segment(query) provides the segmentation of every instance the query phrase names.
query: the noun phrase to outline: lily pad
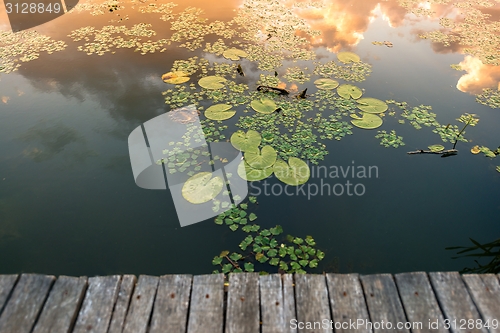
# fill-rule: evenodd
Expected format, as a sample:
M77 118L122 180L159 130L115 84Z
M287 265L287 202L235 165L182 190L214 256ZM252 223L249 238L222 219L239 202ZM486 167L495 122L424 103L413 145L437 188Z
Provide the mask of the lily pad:
M351 117L356 119L351 120L351 123L355 126L364 129L373 129L377 128L381 126L383 122L382 118L375 114L367 113L363 113L362 117L360 117L356 115L351 115Z
M357 62L361 61L360 60L360 57L356 54L352 52L340 52L337 54L338 60L344 63Z
M326 78L322 78L324 79L319 79L315 81L314 82L318 89L331 90L337 88L339 85L338 81Z
M428 146L428 149L433 152L439 152L445 149L446 148L442 145L438 144L434 145L432 145Z
M345 99L349 99L352 97L353 99L357 99L361 97L362 95L362 90L358 87L353 85L347 84L343 84L338 87L337 92L339 95Z
M229 59L235 61L240 60L240 57L247 57L247 53L244 51L239 49L231 48L232 49L225 50L222 55L227 59Z
M236 110L231 110L232 105L222 104L215 104L206 109L205 114L206 118L213 120L219 120L217 121L226 120L232 117L236 114Z
M264 146L261 150L257 147L252 149L246 150L244 156L245 160L249 166L255 169L265 169L271 167L276 161L277 157L277 153L272 146Z
M250 181L259 181L268 178L273 172L273 168L271 167L264 169L257 169L253 168L246 163L245 161L242 161L238 166L237 172L240 177L245 180Z
M245 133L243 130L239 130L232 134L230 140L233 147L241 151L245 151L257 148L261 142L261 136L258 132L253 130L249 130Z
M209 201L216 197L222 190L224 183L223 179L217 176L212 178L212 173L208 172L201 172L189 178L184 184L182 188L182 196L189 202L195 204L201 204Z
M275 174L278 179L286 184L296 186L303 184L307 182L310 176L310 170L308 165L302 160L298 158L294 157L289 157L288 163L280 159L277 160L274 165L273 168Z
M269 114L273 112L277 109L277 106L274 101L266 97L263 97L259 99L261 100L253 100L251 103L251 107L256 111L260 113L267 114Z
M208 76L201 78L198 82L198 84L202 87L206 89L213 89L211 90L219 89L224 87L224 83L227 81L224 77L218 76Z
M365 97L367 98L361 98L357 100L358 105L357 106L359 109L365 112L374 114L376 113L380 113L384 112L388 109L388 105L384 102L381 100L373 98Z
M176 71L172 72L169 72L162 75L162 79L165 83L176 84L181 84L186 82L189 81L189 74L185 72L181 71Z
M480 148L478 147L480 146L475 145L477 146L472 147L470 151L471 151L472 154L477 154L481 152Z

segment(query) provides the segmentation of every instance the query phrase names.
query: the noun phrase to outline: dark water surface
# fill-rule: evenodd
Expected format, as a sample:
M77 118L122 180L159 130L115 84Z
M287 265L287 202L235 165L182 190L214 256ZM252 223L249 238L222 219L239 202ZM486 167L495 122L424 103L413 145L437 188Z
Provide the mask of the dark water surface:
M199 274L212 272L211 259L223 249L236 249L241 239L227 228L215 225L213 219L187 227L180 227L169 191L140 189L134 182L128 154L127 139L131 131L142 123L169 110L161 93L168 88L160 76L169 70L174 60L204 55L203 48L193 52L173 46L164 53L141 55L130 49L117 50L116 54L86 56L67 35L73 30L88 25L103 27L114 15L93 16L73 13L36 28L40 32L69 44L65 50L23 64L17 72L0 75L0 96L10 98L0 104L0 273L30 272L73 275L90 275L123 273L146 274L186 273ZM497 127L500 117L498 111L476 103L473 94L457 90L457 82L464 73L453 70L450 65L464 60L464 55L418 37L419 29L438 29L437 19L408 15L394 2L364 2L355 3L356 11L342 2L330 19L337 20L345 14L346 24L340 29L323 31L330 40L315 48L322 61L337 57L325 48L354 51L374 70L366 81L355 84L366 90L367 96L408 102L413 106L431 104L440 124L457 123L455 119L465 112L477 114L481 119L478 125L467 130L468 143L458 143L458 156L443 159L436 155L406 155L407 151L425 148L442 140L425 127L419 131L386 115L382 130L395 129L407 145L399 148L384 148L375 137L376 132L353 128L354 134L339 141L327 142L329 153L320 166L377 166L379 178L349 180L364 185L366 192L361 196L272 196L259 195L256 213L263 228L281 224L286 232L299 236L312 235L327 255L316 270L366 273L415 271L458 270L474 264L472 260L451 260L455 252L444 250L447 246L469 245L469 237L482 242L492 241L500 235L499 212L500 180L495 161L468 153L475 144L496 148L500 144ZM182 1L176 12L189 5L203 8L208 19L230 20L241 3L228 1L215 5L205 1ZM150 20L159 37L169 35L156 16L130 12L128 25ZM395 47L376 46L370 42L390 40ZM353 43L353 31L364 37ZM308 184L321 184L321 178L312 178ZM259 78L255 67L247 76ZM345 183L345 179L327 181ZM272 177L270 184L280 182Z

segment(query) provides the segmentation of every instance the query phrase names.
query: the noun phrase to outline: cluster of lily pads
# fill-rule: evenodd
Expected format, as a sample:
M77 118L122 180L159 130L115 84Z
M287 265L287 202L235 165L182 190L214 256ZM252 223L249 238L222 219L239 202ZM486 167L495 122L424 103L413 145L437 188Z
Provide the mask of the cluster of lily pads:
M495 109L500 107L500 91L491 89L492 88L485 88L482 93L476 96L476 101L481 104L488 106Z
M325 253L315 248L317 244L310 235L303 238L287 235L285 244L282 240L283 228L279 225L265 230L257 224L248 224L258 219L254 212L247 213L250 204L256 204L256 197L250 196L249 201L218 215L214 222L219 225L227 225L233 232L239 229L248 235L238 244L241 251L233 252L225 250L213 258L212 264L221 268L213 271L214 274L222 273L227 274L231 272L253 272L257 270L262 274L268 274L268 269L256 269L256 265L267 264L284 273L305 273L307 268L316 268L319 262L325 257Z

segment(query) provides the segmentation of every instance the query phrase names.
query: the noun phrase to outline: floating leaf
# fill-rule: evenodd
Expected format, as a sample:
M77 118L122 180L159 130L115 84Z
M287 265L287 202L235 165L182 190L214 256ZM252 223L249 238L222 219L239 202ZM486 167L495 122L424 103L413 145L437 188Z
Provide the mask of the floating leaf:
M252 263L248 263L248 262L244 264L245 271L248 272L254 272L254 265Z
M223 259L222 257L218 256L214 257L214 258L212 262L213 265L218 265L222 263Z
M381 100L373 98L365 97L367 98L361 98L357 100L358 105L357 106L359 109L365 112L374 114L376 113L380 113L385 112L388 108L387 104Z
M239 49L231 48L232 49L225 50L222 55L227 59L234 60L232 61L236 61L240 60L240 57L247 57L247 53L244 51Z
M310 170L308 165L302 160L298 158L294 157L289 157L288 163L280 159L277 160L273 167L274 173L278 179L286 184L295 186L303 184L307 182L310 176Z
M261 142L261 136L258 132L253 130L249 130L245 133L243 130L239 130L232 134L230 141L233 147L241 151L245 151L251 149L257 148Z
M201 204L209 201L216 197L222 190L224 182L221 178L216 176L212 178L212 173L208 172L201 172L189 178L184 184L182 188L182 196L189 202L195 204Z
M238 166L237 172L240 177L245 180L250 181L257 181L265 179L269 177L273 172L273 168L271 167L264 169L257 169L253 168L250 166L244 161L242 161Z
M326 78L322 78L324 79L319 79L315 81L314 82L318 89L331 90L337 88L339 85L338 81Z
M364 129L373 129L377 128L381 126L383 122L382 118L375 114L365 113L363 113L362 117L359 117L355 115L351 115L351 117L356 119L351 120L351 123L355 126Z
M470 151L471 151L472 154L476 154L480 153L481 150L480 150L479 146L475 145L477 146L472 147Z
M258 147L246 150L244 156L246 163L251 167L255 169L265 169L271 167L275 163L277 158L277 154L275 150L272 146L265 146L260 150Z
M442 145L438 144L434 145L432 145L428 146L428 149L433 152L439 152L445 149L446 148Z
M500 172L500 166L496 166L496 171L499 172Z
M215 104L206 109L205 114L206 118L213 120L219 120L217 121L226 120L232 117L236 114L236 110L231 110L232 105L222 104Z
M361 97L362 95L362 90L358 87L353 85L347 84L343 84L338 87L337 92L339 95L345 99L349 99L352 97L353 99L357 99Z
M267 114L269 114L273 112L277 109L277 106L274 101L270 99L267 97L263 97L259 99L261 100L253 100L251 103L251 107L256 111L260 113Z
M360 61L360 57L356 54L352 52L339 52L337 55L337 57L341 62L346 63L354 62L358 62Z
M214 90L215 89L219 89L224 87L224 83L227 81L224 77L218 76L209 76L201 78L198 82L198 83L202 88Z
M257 215L253 213L250 213L249 216L249 220L252 221L256 220L257 219ZM256 229L254 226L252 229L252 231L258 231L258 230L260 227Z
M162 75L162 79L165 83L176 84L181 84L185 82L189 81L190 78L187 76L190 74L182 71L175 71L173 72L169 72Z

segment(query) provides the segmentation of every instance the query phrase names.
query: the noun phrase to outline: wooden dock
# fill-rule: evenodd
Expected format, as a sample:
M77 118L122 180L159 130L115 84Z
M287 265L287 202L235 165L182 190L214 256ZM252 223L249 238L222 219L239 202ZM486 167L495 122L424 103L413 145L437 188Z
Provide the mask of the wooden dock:
M133 275L94 277L59 277L29 274L15 275L0 275L0 333L182 333L257 333L348 332L371 333L389 332L414 333L426 332L441 333L500 333L500 290L499 277L493 274L460 276L457 272L441 272L433 273L415 272L392 275L388 274L369 275L347 274L305 275L274 275L260 276L255 273L230 274L228 285L224 285L224 275L167 275L160 277L141 275L138 279Z

